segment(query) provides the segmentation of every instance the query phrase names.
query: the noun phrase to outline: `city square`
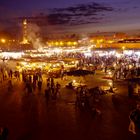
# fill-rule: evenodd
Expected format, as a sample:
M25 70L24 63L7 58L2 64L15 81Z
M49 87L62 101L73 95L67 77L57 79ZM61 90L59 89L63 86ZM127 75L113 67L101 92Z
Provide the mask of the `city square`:
M115 1L107 0L80 0L70 1L60 0L59 2L55 0L37 0L21 1L15 0L11 1L7 0L1 0L0 15L0 140L54 140L58 139L65 140L88 140L92 139L99 140L140 140L140 29L140 15L138 14L140 11L140 1L119 0Z

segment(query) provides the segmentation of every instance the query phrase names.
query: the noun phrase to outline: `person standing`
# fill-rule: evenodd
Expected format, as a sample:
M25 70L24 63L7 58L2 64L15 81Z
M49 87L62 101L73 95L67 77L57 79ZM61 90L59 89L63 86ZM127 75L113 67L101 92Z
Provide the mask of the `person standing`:
M56 85L56 95L59 95L60 97L60 89L61 85L57 82Z
M129 117L130 121L129 128L128 128L130 132L133 132L131 133L136 134L136 125L139 126L140 124L140 104L137 104L136 109L135 109L130 113Z
M128 96L131 98L133 95L134 91L133 86L131 82L128 82Z
M40 79L38 82L38 90L41 91L42 85L42 81Z

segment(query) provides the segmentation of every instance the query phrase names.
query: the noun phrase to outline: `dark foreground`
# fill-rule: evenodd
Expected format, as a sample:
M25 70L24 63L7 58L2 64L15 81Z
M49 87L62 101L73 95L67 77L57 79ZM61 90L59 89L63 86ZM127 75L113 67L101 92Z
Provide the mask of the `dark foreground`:
M70 89L66 89L64 86L67 81L62 81L59 79L57 79L62 85L61 93L56 100L51 100L47 103L44 94L44 88L40 94L37 90L34 94L29 94L25 93L22 81L13 80L14 86L14 91L8 92L6 86L6 81L0 85L0 126L9 128L8 140L54 140L58 139L65 140L86 140L90 139L99 140L140 140L140 132L138 128L136 135L131 134L128 130L129 120L128 116L130 111L135 105L135 100L129 99L127 96L127 86L125 82L120 81L115 83L115 85L117 88L116 92L116 96L112 96L112 94L103 95L99 103L99 107L102 112L102 117L97 115L94 117L92 116L90 111L84 110L80 110L75 104L75 92ZM90 87L96 85L107 84L108 80L102 80L102 74L99 73L93 76L86 76L84 79ZM72 79L76 77L74 77L68 77Z

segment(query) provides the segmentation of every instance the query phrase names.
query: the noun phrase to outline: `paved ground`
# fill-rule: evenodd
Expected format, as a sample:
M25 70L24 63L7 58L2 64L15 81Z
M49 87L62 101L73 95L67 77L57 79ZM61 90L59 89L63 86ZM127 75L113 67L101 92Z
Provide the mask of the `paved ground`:
M115 95L110 94L102 96L99 107L102 112L102 119L98 115L94 118L89 111L83 110L79 110L75 105L75 94L74 90L66 89L64 85L72 80L82 81L87 83L88 87L93 87L99 85L108 85L108 80L103 79L104 75L102 72L97 72L95 76L91 75L83 77L69 77L65 80L57 79L54 81L59 81L63 85L61 90L61 94L57 100L51 100L47 103L44 96L44 90L39 94L37 90L35 94L29 95L25 93L23 83L20 81L13 80L14 86L14 91L11 92L7 91L7 81L0 85L0 125L8 127L10 134L9 132L8 140L54 140L58 139L65 140L86 140L90 139L99 140L136 140L140 139L140 131L137 129L137 135L134 135L129 132L128 131L129 120L128 115L130 111L135 105L135 100L129 99L127 96L127 87L126 83L119 81L114 83L117 88ZM45 87L45 81L44 84Z

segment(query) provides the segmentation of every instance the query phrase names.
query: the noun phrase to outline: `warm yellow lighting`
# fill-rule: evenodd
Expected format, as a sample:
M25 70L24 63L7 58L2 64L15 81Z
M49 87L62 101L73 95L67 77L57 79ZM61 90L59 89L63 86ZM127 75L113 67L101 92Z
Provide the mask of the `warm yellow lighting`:
M1 41L1 43L6 43L6 39L2 38Z
M93 43L94 41L95 40L90 40L90 43Z
M109 86L112 87L113 85L113 83L111 82L109 82Z
M113 64L114 67L116 67L116 64Z
M104 40L102 39L98 39L97 42L99 44L104 42Z
M100 38L100 42L103 42L105 40L101 39Z
M97 40L97 43L100 43L100 40Z
M125 47L125 46L123 46L122 48L124 51Z
M73 80L73 83L77 82L75 81L77 80Z
M112 72L109 71L108 74L111 75L112 75Z
M54 42L50 42L50 43L53 47L54 43Z
M133 66L131 65L129 65L129 69L132 69Z
M77 64L80 62L78 61L74 62Z
M77 42L73 42L73 45L77 45L78 43Z
M23 25L27 25L27 21L26 18L23 22Z
M29 44L28 39L24 38L23 37L23 42L22 40L21 44Z
M113 43L113 40L109 40L108 43L111 43L109 44Z
M61 41L60 44L62 46L65 44Z
M69 41L68 43L67 41L67 45L70 45L68 46L72 45L72 42Z
M48 46L51 46L51 43L48 42L48 44L47 42Z
M55 42L55 45L58 46L59 44L59 42Z

